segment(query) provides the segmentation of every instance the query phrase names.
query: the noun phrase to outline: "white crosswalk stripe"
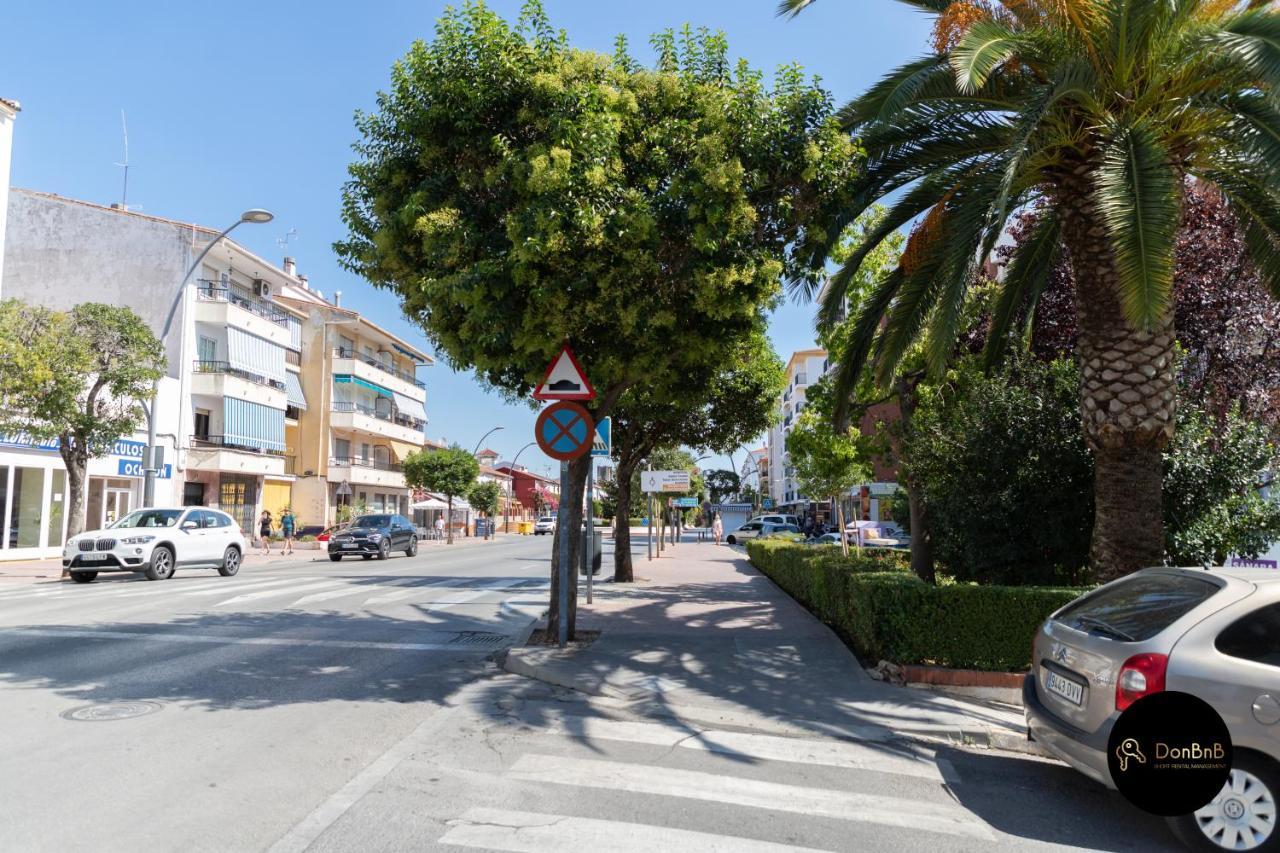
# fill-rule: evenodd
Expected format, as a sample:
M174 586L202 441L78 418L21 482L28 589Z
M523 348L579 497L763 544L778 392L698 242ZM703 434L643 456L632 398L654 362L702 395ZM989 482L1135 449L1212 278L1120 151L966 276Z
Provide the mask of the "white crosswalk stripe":
M181 592L175 594L190 597L207 596L241 591L249 589L262 589L270 586L287 585L295 585L303 583L308 583L318 580L316 576L300 577L291 576L282 578L266 578L224 583L217 585L212 585L207 588Z
M319 581L312 583L257 591L245 593L217 603L213 607L221 607L258 601L281 595L289 595L301 592L308 592L346 584L344 580Z
M450 822L452 828L440 839L440 843L489 850L514 851L518 853L558 853L581 850L608 850L617 853L653 853L657 851L678 851L689 853L817 853L814 849L649 825L551 814L543 814L488 808L471 808L460 819Z
M996 840L988 825L970 812L951 803L797 786L698 771L647 765L526 753L511 766L504 776L540 785L566 785L681 798L863 823L873 823L914 830L986 840Z
M872 744L833 740L818 740L742 732L708 730L695 726L624 721L599 718L566 716L556 719L538 721L536 733L573 737L588 740L612 740L671 748L675 747L743 758L825 766L916 777L944 783L946 774L931 754L901 746L889 747L884 744Z

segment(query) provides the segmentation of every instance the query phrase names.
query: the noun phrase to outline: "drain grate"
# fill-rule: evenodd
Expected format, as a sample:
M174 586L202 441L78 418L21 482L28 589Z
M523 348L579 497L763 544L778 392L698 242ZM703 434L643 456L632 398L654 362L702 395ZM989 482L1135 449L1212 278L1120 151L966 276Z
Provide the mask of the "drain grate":
M121 720L144 716L160 711L162 707L159 703L144 701L125 701L82 706L62 712L60 716L66 720L92 722Z
M495 648L510 642L510 638L506 635L477 632L461 632L449 645L464 646L471 648Z

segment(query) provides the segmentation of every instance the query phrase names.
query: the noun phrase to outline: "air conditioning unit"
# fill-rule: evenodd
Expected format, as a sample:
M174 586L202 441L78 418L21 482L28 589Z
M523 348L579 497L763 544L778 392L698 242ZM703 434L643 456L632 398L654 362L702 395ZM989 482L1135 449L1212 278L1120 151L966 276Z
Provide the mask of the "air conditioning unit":
M270 299L272 295L271 286L267 281L260 279L255 279L253 283L253 287L255 295L264 299Z

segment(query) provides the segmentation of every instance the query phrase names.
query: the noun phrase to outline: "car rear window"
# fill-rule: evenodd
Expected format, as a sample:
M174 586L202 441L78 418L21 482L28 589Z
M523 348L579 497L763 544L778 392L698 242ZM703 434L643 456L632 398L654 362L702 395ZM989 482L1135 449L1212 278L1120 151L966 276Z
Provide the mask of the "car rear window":
M1280 603L1262 607L1234 622L1219 635L1215 644L1218 650L1224 654L1280 668Z
M1068 606L1056 617L1057 621L1077 629L1127 641L1140 642L1151 638L1220 590L1220 585L1209 579L1180 574L1152 573L1134 575L1085 597Z

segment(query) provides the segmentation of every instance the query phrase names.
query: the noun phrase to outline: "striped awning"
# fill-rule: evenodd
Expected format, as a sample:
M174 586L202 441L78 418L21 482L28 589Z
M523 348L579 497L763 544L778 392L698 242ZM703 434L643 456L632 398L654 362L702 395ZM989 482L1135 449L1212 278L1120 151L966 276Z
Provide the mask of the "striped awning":
M291 371L287 371L285 380L288 404L298 409L303 410L307 410L307 402L300 381L299 376Z
M284 384L286 375L284 348L270 341L256 336L234 327L228 327L228 360L232 368Z
M347 374L334 374L333 381L339 384L352 384L360 386L375 392L381 396L385 396L389 398L393 396L392 391L369 381Z
M283 451L285 447L285 411L236 398L224 397L223 436L227 443L264 450Z

